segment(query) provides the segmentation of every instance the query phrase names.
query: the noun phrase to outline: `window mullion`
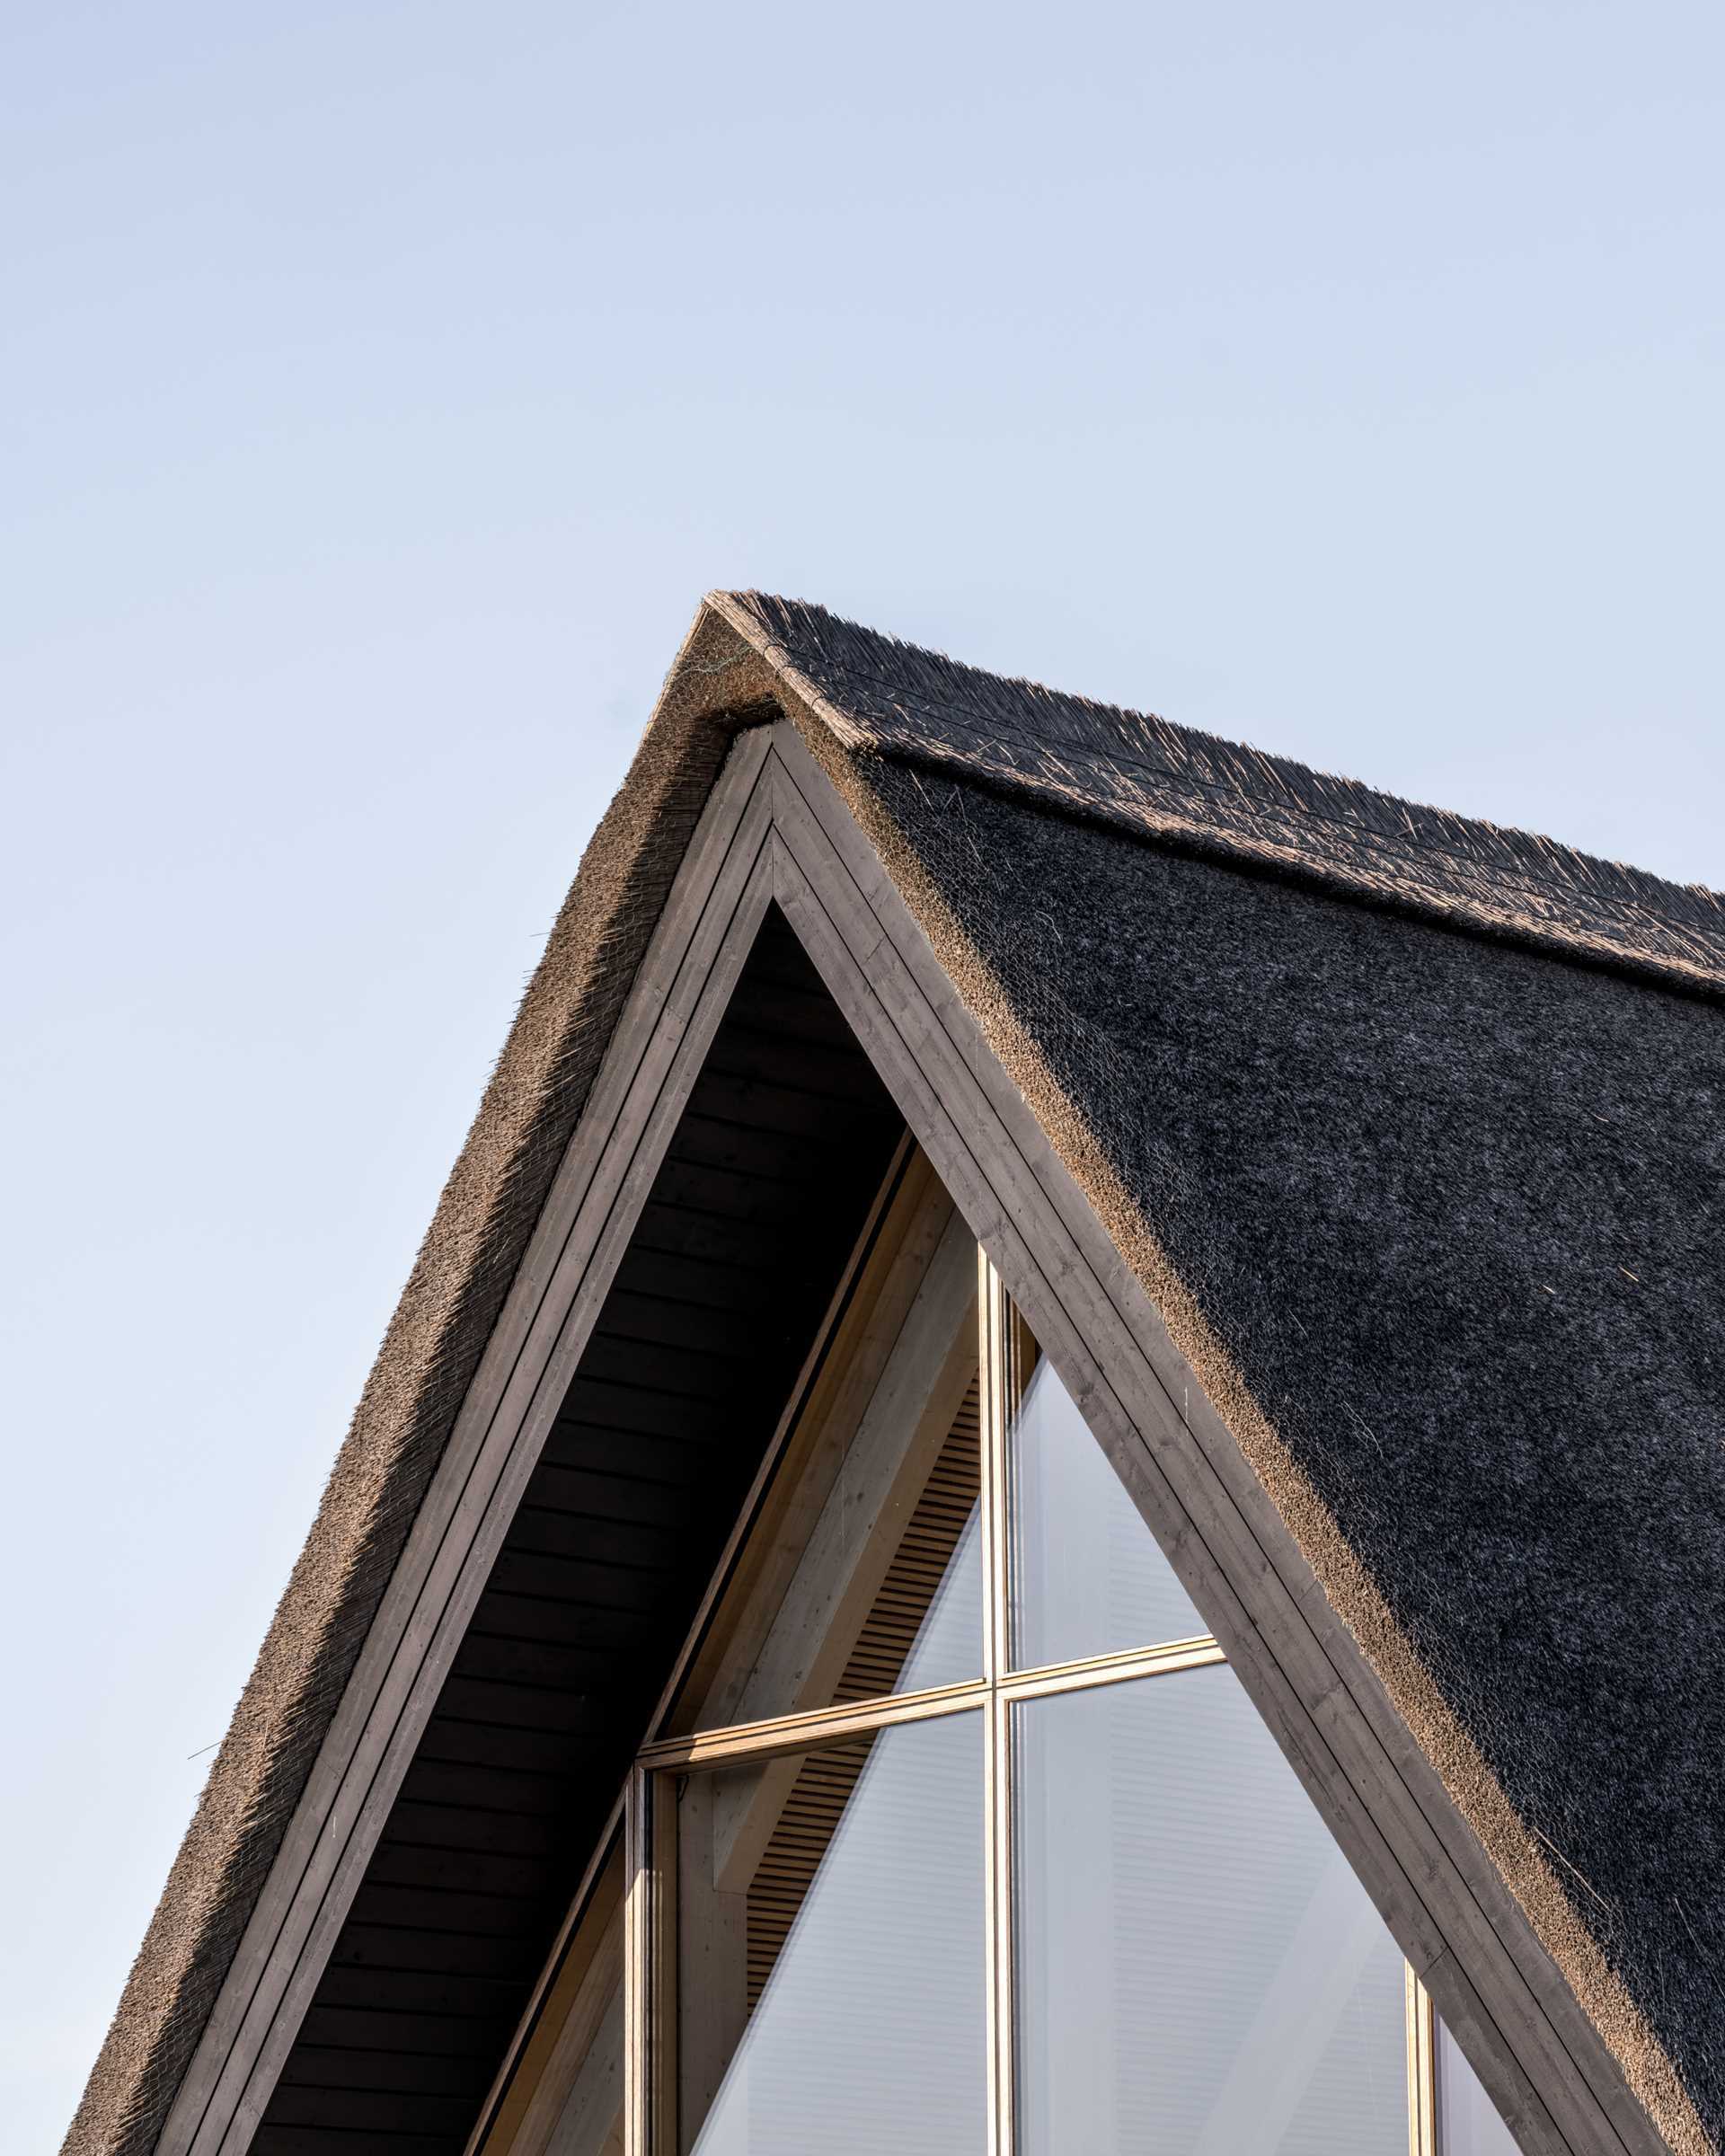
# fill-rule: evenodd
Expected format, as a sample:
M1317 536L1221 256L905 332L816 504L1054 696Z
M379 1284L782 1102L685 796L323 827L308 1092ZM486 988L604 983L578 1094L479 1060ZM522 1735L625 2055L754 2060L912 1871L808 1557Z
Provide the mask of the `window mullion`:
M1003 1690L1014 1701L1042 1697L1225 1663L1226 1655L1214 1639L1207 1637L1155 1648L1015 1674L1004 1681Z
M659 1740L638 1754L641 1764L652 1772L709 1771L818 1749L893 1726L973 1710L983 1703L986 1687L974 1681L924 1692L886 1695L872 1701L820 1708L770 1720Z
M1006 1432L1013 1376L1011 1349L1013 1312L999 1275L979 1249L979 1319L981 1334L984 1542L986 1573L985 1676L990 1689L986 1710L986 1811L985 1825L988 2142L990 2156L1013 2156L1015 2072L1013 2063L1013 1784L1011 1707L998 1688L1010 1666L1011 1552Z
M1411 1965L1405 1965L1410 2156L1437 2156L1436 2032L1433 2002Z
M630 1774L624 1809L624 2156L651 2156L650 2091L655 2062L650 2003L655 1970L653 1947L654 1886L650 1815L652 1777L637 1765Z
M1014 1997L1013 1894L1013 1736L1010 1702L996 1692L990 1696L986 1711L988 1815L986 1822L988 1992L987 2018L991 2156L1013 2156L1015 2145Z
M984 1636L984 1676L989 1683L996 1683L1010 1666L1010 1581L1006 1428L1011 1378L1010 1341L1011 1311L1001 1278L979 1247L978 1251L982 1450L983 1545L986 1586Z

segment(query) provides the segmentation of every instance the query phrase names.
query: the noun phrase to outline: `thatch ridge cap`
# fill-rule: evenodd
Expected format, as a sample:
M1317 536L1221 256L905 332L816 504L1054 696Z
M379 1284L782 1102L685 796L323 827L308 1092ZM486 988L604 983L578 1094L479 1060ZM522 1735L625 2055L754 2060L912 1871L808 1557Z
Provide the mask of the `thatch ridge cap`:
M1112 824L1152 841L1232 854L1372 902L1395 904L1694 987L1725 991L1725 895L1574 848L1540 834L1421 803L1199 729L986 670L849 621L819 605L751 590L712 593L709 599L800 691L850 751L930 764L1038 799L1069 817Z

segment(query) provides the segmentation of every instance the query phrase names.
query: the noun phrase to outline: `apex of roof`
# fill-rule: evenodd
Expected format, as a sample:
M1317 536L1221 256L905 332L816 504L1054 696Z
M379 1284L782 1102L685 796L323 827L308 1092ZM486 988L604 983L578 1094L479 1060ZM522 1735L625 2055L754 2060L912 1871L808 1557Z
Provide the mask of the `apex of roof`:
M1048 808L1165 843L1295 875L1359 897L1711 990L1725 990L1725 897L1700 885L1682 885L1529 834L1422 805L1169 721L985 671L846 621L820 606L756 592L712 593L708 601L819 714L847 751L947 769L993 787L1035 796Z

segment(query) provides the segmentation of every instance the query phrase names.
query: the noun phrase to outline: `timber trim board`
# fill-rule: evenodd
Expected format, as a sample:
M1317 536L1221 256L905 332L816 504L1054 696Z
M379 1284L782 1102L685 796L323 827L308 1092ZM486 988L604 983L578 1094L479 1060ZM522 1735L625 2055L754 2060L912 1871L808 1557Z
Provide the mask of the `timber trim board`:
M1154 1310L982 1034L871 845L792 724L772 728L774 895L917 1138L1008 1286L1253 1699L1522 2147L1544 2156L1657 2156L1666 2146L1322 1590L1290 1533Z
M501 1540L771 897L767 729L740 734L702 814L544 1209L410 1535L156 2144L159 2156L239 2156L248 2147Z

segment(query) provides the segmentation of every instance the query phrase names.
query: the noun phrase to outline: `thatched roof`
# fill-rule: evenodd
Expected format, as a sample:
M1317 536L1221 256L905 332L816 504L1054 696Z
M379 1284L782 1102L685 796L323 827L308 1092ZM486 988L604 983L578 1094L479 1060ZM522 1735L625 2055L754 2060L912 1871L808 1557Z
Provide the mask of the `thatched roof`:
M165 1892L66 2147L84 2153L151 2149L438 1458L699 811L739 719L775 700L836 782L990 1038L1140 1276L1398 1702L1668 2140L1692 2149L1725 2140L1725 1835L1715 1793L1725 1711L1713 1674L1725 1650L1725 906L1718 897L1385 796L1175 727L977 672L783 600L726 594L704 607L626 783L588 853L386 1339L320 1513Z

